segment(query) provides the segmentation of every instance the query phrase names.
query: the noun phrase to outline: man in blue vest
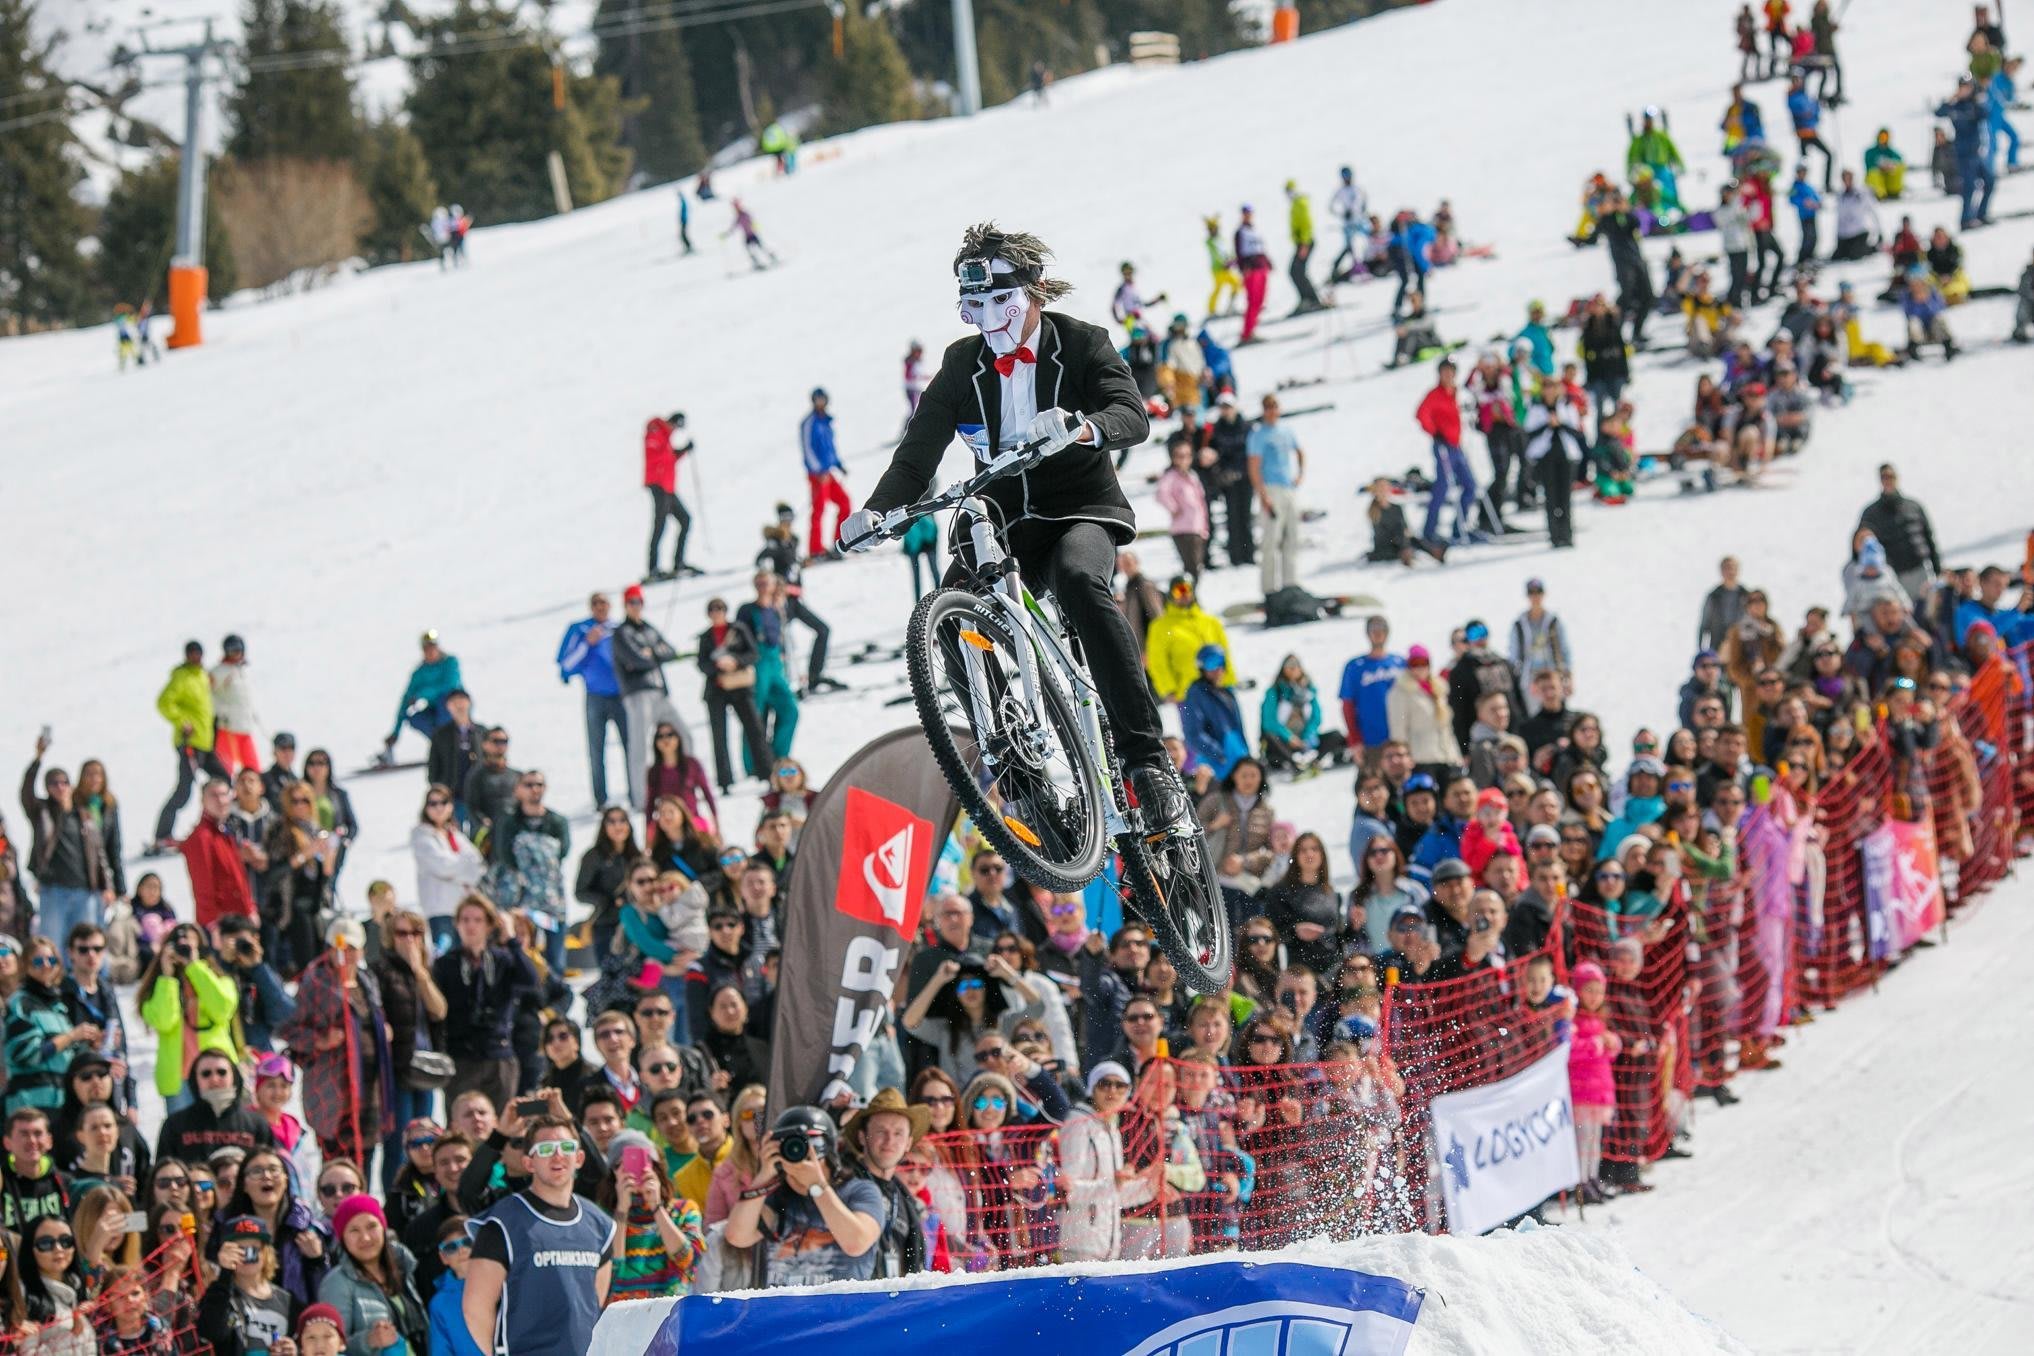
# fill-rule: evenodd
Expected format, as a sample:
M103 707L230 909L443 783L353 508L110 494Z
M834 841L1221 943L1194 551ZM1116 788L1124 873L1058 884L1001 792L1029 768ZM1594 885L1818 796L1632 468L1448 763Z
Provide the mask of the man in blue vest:
M615 1221L574 1192L575 1176L584 1159L578 1131L569 1118L553 1115L528 1121L518 1145L529 1160L530 1186L493 1204L474 1221L472 1258L467 1275L462 1310L469 1333L483 1352L512 1356L585 1356L610 1284Z
M596 807L608 804L605 760L607 727L612 723L626 756L630 748L627 717L613 663L610 601L604 593L594 593L590 600L590 616L568 627L556 657L561 681L567 683L575 676L583 681L585 692L585 723L593 800Z

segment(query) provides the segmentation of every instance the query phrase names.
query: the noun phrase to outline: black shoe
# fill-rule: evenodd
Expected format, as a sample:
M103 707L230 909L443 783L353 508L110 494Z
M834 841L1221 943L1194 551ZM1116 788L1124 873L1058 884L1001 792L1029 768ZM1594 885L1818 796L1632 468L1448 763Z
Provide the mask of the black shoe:
M829 675L822 674L811 679L808 685L809 690L822 692L839 691L847 691L847 685Z
M1147 834L1157 836L1193 823L1192 812L1184 789L1170 763L1134 768L1130 775L1131 788L1145 817Z

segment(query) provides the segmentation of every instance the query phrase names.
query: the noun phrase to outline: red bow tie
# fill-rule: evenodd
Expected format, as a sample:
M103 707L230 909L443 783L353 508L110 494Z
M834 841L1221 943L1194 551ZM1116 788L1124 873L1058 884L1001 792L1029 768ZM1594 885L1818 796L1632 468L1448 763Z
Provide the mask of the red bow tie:
M1035 364L1036 358L1032 350L1025 346L1020 346L1011 353L995 357L994 364L1000 376L1010 377L1018 363Z

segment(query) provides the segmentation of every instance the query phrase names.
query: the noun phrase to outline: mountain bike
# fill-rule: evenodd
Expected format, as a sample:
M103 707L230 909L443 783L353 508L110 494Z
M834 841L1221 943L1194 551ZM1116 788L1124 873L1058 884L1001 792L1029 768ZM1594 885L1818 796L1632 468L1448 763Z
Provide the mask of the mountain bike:
M1039 443L1014 448L938 494L883 516L873 536L891 540L920 516L954 509L953 539L967 576L959 586L937 589L921 600L908 623L906 657L916 709L936 762L977 828L1024 879L1053 892L1080 891L1102 872L1111 845L1118 852L1133 911L1144 921L1189 988L1198 993L1220 993L1230 980L1232 941L1225 900L1202 832L1196 821L1161 830L1147 824L1114 753L1105 715L1078 638L1068 631L1050 595L1034 596L1022 581L992 507L978 496L986 485L1043 461Z

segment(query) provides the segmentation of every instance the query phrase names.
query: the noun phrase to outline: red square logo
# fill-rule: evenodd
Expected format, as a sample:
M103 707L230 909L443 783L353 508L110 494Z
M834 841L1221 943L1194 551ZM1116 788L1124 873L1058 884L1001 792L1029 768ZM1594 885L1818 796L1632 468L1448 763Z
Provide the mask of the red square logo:
M936 842L932 824L899 805L861 788L847 788L842 853L838 872L836 906L844 914L870 924L889 928L908 939L916 933Z

